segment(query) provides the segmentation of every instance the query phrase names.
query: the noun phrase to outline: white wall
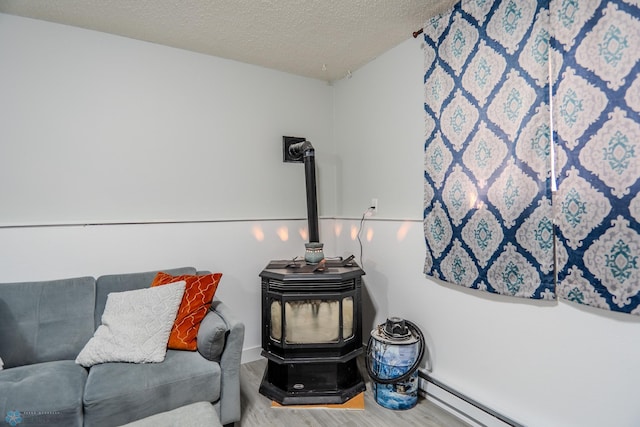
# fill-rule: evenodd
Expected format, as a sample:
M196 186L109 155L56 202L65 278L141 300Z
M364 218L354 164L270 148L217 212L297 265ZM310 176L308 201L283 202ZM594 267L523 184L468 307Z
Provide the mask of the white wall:
M352 74L352 78L339 81L335 85L334 122L334 134L340 162L337 196L337 216L359 218L368 207L372 198L378 198L378 218L422 218L422 196L414 197L422 192L423 148L424 119L421 77L416 80L416 72L423 68L423 60L418 56L408 54L420 50L418 42L407 42L386 53L383 60L379 59Z
M345 216L359 218L371 197L379 197L381 214L365 221L362 233L366 294L369 305L364 315L369 328L391 315L407 318L418 324L426 335L433 377L487 406L527 426L636 426L640 424L640 408L637 404L637 382L640 377L640 319L561 302L535 302L486 294L434 281L422 275L425 250L422 223L422 153L424 141L423 122L423 59L420 41L408 40L353 74L353 78L336 83L335 127L336 143L342 153L343 175L349 178L348 186L343 182L343 199L336 202ZM360 253L357 240L339 239L338 251ZM345 231L358 226L359 220L337 221Z
M308 137L316 149L319 214L325 216L335 211L335 159L331 132L333 88L326 83L250 65L97 32L8 15L0 13L0 282L25 281L142 271L188 265L224 273L217 295L233 308L246 324L245 349L254 350L260 347L260 272L270 260L304 255L306 205L303 164L282 163L282 135ZM333 229L320 224L326 254L333 254Z
M529 426L633 426L640 420L636 396L640 367L640 323L634 318L562 303L531 302L486 295L439 283L423 277L422 188L423 113L422 54L419 41L406 41L331 88L324 83L238 63L118 37L0 14L0 225L122 220L207 219L205 223L0 228L0 282L31 280L137 271L186 265L225 273L217 294L241 316L247 326L245 350L259 348L260 300L259 273L270 259L303 255L300 229L305 227L305 214L302 165L281 164L281 135L307 136L317 148L321 215L341 218L320 220L321 237L328 255L360 254L355 237L360 217L372 197L379 198L379 215L365 221L362 234L365 275L365 330L394 314L415 321L426 334L434 378ZM190 200L176 207L174 201Z
M0 201L0 225L220 219L293 218L306 217L305 197L291 197L305 193L303 165L282 163L282 135L307 137L316 147L321 215L334 212L335 163L331 130L332 89L327 83L232 61L97 32L8 15L0 13Z

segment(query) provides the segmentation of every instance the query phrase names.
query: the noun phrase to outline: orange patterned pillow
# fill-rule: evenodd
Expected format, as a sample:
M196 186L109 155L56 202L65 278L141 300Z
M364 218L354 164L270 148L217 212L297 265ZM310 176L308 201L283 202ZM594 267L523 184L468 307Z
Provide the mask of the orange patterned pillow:
M173 326L170 335L167 348L181 350L197 350L197 336L200 324L210 308L211 304L222 274L218 273L198 276L194 275L189 275L173 276L163 272L158 272L152 283L151 287L159 286L184 280L186 283L184 294Z

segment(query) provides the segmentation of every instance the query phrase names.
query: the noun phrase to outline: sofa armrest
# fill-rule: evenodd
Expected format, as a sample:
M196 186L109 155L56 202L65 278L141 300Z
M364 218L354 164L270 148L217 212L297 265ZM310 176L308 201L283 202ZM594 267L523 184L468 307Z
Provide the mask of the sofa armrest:
M212 303L211 308L201 323L197 338L198 350L205 358L219 362L221 370L221 382L220 413L222 425L232 423L240 420L240 368L245 326L221 300L215 299Z

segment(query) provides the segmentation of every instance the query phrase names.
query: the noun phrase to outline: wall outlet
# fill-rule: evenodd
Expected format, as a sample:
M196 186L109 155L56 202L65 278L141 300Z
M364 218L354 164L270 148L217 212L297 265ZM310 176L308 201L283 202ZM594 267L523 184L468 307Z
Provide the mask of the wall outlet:
M375 215L377 213L378 205L378 199L376 198L372 198L371 200L370 207L369 212L370 210L371 215Z

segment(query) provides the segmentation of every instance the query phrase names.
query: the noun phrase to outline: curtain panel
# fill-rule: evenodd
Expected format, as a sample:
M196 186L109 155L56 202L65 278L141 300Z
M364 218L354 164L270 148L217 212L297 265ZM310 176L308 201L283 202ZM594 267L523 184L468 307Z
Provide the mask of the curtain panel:
M528 298L555 299L553 249L554 243L551 183L549 88L549 18L547 1L462 1L449 12L430 20L424 28L426 133L424 186L425 190L424 230L427 249L425 273L455 284L495 293Z
M495 293L530 298L560 298L605 309L640 314L640 182L640 64L640 2L636 0L597 1L555 0L464 0L449 11L428 21L424 27L425 55L425 116L424 231L427 250L425 273L454 284Z
M557 225L557 293L560 298L605 309L640 315L640 195L640 115L640 22L639 1L578 1L555 0L551 2L552 48L561 53L561 59L553 65L558 71L553 82L554 103L553 122L556 133L558 190L554 197L555 220Z

